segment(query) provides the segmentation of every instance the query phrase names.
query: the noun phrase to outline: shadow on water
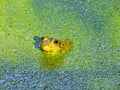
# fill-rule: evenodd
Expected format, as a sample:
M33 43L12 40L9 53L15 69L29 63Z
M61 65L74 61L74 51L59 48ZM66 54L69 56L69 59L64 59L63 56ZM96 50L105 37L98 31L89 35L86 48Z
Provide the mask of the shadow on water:
M35 42L34 44L36 49L37 48L39 50L41 50L40 45L41 39L42 41L41 37L35 36L34 38Z

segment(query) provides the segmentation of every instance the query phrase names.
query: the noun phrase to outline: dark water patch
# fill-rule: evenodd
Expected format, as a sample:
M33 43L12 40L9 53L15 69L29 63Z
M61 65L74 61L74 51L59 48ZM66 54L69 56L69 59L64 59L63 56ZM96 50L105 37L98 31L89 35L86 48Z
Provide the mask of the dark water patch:
M109 85L113 85L116 84L116 86L120 87L119 84L119 77L116 68L112 69L107 69L109 68L102 70L104 69L99 69L88 71L83 70L85 71L76 70L68 71L64 70L54 71L42 70L44 69L38 70L38 71L34 69L32 70L27 68L21 64L15 69L14 70L9 66L9 69L14 71L9 72L11 73L5 73L5 70L4 73L2 69L1 68L3 75L2 73L2 78L0 80L0 89L34 89L42 89L42 90L46 88L46 89L50 89L55 90L53 89L66 90L80 90L87 90L93 88L93 89L97 88L101 88L100 84L106 83L108 86L104 85L102 85L102 88L109 88L109 86ZM113 87L111 87L111 90L112 90Z
M42 41L41 37L35 36L34 38L35 42L34 44L36 49L37 48L39 50L41 50L40 45L41 39Z

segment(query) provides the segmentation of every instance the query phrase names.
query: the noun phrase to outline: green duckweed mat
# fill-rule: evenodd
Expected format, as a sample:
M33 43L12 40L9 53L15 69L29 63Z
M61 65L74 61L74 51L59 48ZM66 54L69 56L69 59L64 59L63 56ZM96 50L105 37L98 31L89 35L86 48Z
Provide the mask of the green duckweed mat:
M120 90L120 0L0 0L0 90ZM35 48L34 42L35 44L34 36L41 36L39 37L46 36L62 39L66 39L72 41L73 43L71 50L64 56L45 56L41 51Z

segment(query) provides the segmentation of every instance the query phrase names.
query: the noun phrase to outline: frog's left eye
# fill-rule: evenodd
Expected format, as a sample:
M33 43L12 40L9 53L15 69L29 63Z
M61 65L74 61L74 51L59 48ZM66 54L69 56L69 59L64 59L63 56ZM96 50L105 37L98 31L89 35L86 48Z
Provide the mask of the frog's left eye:
M54 40L56 41L53 42L55 45L58 44L58 40Z

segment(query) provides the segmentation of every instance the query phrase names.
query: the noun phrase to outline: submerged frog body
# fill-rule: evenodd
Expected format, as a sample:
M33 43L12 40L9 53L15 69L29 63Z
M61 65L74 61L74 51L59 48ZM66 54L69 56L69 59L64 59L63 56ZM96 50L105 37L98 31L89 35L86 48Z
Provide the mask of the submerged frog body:
M70 48L70 43L69 42L65 40L61 40L54 38L50 38L46 36L47 37L42 37L41 40L42 38L40 45L41 50L45 52L48 52L50 54L55 54L60 53L63 52L61 53L68 51Z

